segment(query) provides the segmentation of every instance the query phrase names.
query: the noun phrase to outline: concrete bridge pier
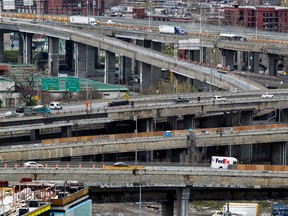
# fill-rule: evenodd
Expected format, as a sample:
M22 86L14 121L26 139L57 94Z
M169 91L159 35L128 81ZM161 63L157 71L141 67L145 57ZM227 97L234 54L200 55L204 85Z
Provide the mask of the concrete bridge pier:
M98 54L97 51L98 53L98 49L92 46L86 45L86 75L85 77L93 76L95 72L95 62L96 56L98 57L98 55L96 55L96 53Z
M190 193L190 189L186 188L180 188L182 189L177 189L177 216L188 216L189 214L189 203Z
M32 130L31 128L30 133L30 141L35 141L40 139L40 129L36 129Z
M49 37L48 40L49 47L48 56L48 71L49 75L54 76L58 76L59 68L59 38Z
M185 115L183 118L184 129L195 128L195 115Z
M274 147L271 147L271 158L272 164L279 165L286 165L287 157L287 142L280 142L276 143L271 143L270 145Z
M252 113L254 112L250 111L241 111L241 116L240 121L241 119L240 124L243 125L252 125L252 119L253 121L252 117Z
M74 42L69 40L66 40L65 43L65 51L66 49L65 58L65 64L66 70L70 70L70 71L74 70L73 62L74 62L73 56L74 50Z
M0 63L4 63L4 32L1 31L0 34Z
M75 43L75 76L80 78L84 78L86 75L86 57L86 45L81 43Z
M32 64L32 40L33 34L29 33L21 33L21 38L22 36L24 46L23 47L23 63L26 64ZM49 47L50 49L50 44Z
M223 49L222 52L222 58L223 66L225 67L230 66L230 67L234 65L234 61L235 57L234 54L235 56L235 51L231 50L229 50Z
M174 202L175 201L171 200L167 202L163 202L161 203L162 207L162 216L173 216L174 208Z
M114 84L115 82L115 70L116 72L115 63L115 53L113 53L109 51L105 51L105 61L104 78L104 83Z
M200 50L186 50L186 54L187 58L188 59L192 61L200 62Z
M243 51L237 51L237 65L238 71L242 71L244 62L244 55Z
M151 66L151 84L156 84L160 82L161 80L161 68L155 66ZM161 50L162 46L160 42L152 42L152 47L150 47L154 50L161 52Z
M132 59L128 57L122 56L120 58L120 64L119 73L120 71L119 75L118 80L122 81L122 83L126 83L128 81L128 77L131 76L132 76L133 73L131 72L133 71L132 68Z
M179 117L175 116L170 116L172 117L167 117L167 121L168 127L170 130L177 130L177 118Z
M23 38L22 38L20 33L18 33L19 35L18 40L19 38L19 48L17 58L17 63L19 64L23 64Z
M270 76L277 76L277 70L276 65L278 64L276 64L279 58L279 56L274 54L267 54L268 62L267 69L268 67L268 72Z
M66 137L71 137L72 135L72 126L62 126L61 129L61 137L65 138Z
M144 131L149 132L155 131L154 130L154 122L153 118L148 118L148 120L147 118L145 122L146 126L146 130Z
M281 115L282 114L280 119L281 119L283 123L287 123L288 121L288 109L282 109Z

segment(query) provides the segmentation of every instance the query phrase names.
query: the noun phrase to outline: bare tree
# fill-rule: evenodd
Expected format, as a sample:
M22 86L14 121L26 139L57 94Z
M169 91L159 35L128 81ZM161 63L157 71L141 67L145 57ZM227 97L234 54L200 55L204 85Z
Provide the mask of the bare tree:
M40 79L41 74L39 73L35 67L29 67L27 68L21 68L21 70L15 70L7 72L6 75L8 77L14 82L14 85L8 89L8 90L12 92L13 91L20 93L20 100L24 102L25 104L29 106L36 105L37 101L36 102L35 97L37 94L37 89L41 87L39 84L41 80Z

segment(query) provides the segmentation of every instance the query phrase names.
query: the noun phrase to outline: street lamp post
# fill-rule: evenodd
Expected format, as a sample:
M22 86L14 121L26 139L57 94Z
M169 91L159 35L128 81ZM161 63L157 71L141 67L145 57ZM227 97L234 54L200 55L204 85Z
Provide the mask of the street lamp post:
M149 30L151 27L151 0L149 0Z
M139 216L143 215L142 214L142 188L141 175L141 171L139 174L140 181L138 182L140 183L139 186Z

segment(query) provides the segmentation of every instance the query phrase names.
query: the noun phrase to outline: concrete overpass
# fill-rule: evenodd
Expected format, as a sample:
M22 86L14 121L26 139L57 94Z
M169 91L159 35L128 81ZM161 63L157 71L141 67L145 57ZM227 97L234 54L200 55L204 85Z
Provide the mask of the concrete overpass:
M104 170L96 168L59 168L32 169L15 168L13 169L4 168L0 169L1 180L18 181L24 177L35 180L58 181L73 181L82 182L90 188L90 196L95 203L132 202L157 202L162 204L162 216L173 216L174 208L174 202L176 200L177 216L187 216L189 209L189 202L197 200L217 200L221 201L232 200L250 200L285 199L287 192L287 187L288 181L287 176L287 172L266 171L224 170L217 170L209 168L189 167L159 167L148 167L144 170L139 170L134 176L131 170ZM141 193L141 197L139 200L139 193Z
M186 62L181 61L163 53L119 40L95 33L95 31L75 31L75 29L64 26L54 26L45 24L31 25L31 23L19 22L16 24L1 24L0 28L4 31L18 31L24 33L26 48L24 59L31 60L29 44L29 39L31 40L31 34L44 34L50 37L50 46L53 46L53 52L51 47L50 58L48 65L52 76L56 76L58 73L59 59L59 55L57 52L57 42L58 38L76 42L79 44L83 44L101 49L111 53L117 53L121 55L141 62L140 71L140 76L141 78L145 70L145 65L141 64L143 63L154 66L158 68L165 68L185 77L198 80L205 83L209 82L211 74L211 68L201 66ZM231 75L215 73L212 85L217 86L223 89L232 89L237 86L240 89L248 89L247 83L249 83L249 90L262 90L266 88L250 80L241 78L236 75ZM115 71L111 71L107 70L106 75L107 79L113 79ZM80 52L78 54L84 56Z
M114 153L135 152L152 152L156 150L184 149L182 151L190 150L193 144L198 148L205 147L230 146L233 147L257 144L278 143L285 143L288 139L288 128L287 124L276 124L274 125L269 125L247 126L221 128L207 129L195 129L192 137L187 138L189 131L187 130L172 131L172 137L165 137L163 132L150 132L134 134L121 134L80 137L65 138L42 140L42 144L38 144L17 146L5 147L1 148L1 156L3 161L8 161L15 160L15 156L19 160L45 159L80 156L93 154L94 155ZM274 152L275 157L279 158L283 150L274 148L279 150ZM237 147L230 152L233 154L237 152ZM239 159L247 157L245 155L241 155ZM153 161L153 156L150 155L150 160ZM280 163L280 158L278 162Z

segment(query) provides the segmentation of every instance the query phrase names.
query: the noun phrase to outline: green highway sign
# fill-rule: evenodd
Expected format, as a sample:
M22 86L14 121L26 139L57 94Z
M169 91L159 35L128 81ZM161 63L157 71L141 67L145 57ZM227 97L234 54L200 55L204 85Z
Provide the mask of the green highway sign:
M80 92L80 85L79 78L66 78L66 91L73 92Z
M59 86L58 79L52 78L42 78L42 90L59 90Z
M71 77L60 77L62 78L57 77L54 78L42 78L42 90L51 91L76 92L80 92L80 83L79 78Z

